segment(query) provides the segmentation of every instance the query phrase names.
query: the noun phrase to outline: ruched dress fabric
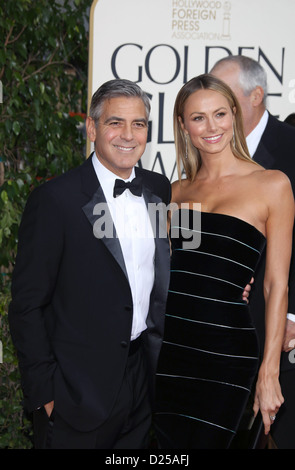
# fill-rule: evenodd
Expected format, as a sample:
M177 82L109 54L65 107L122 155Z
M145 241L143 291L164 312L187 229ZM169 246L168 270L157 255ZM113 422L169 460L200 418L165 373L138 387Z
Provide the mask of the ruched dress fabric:
M248 303L242 300L243 289L254 275L255 269L266 243L264 235L250 224L236 217L215 213L201 213L201 227L194 225L195 211L183 209L178 211L172 219L171 228L175 230L175 219L181 228L177 238L172 238L171 276L165 320L165 333L156 376L156 401L155 426L159 447L169 449L223 449L228 448L236 432L248 400L253 382L257 373L259 352L256 332L251 320ZM194 230L201 233L201 244L197 247L183 248L183 241L187 241L187 230Z

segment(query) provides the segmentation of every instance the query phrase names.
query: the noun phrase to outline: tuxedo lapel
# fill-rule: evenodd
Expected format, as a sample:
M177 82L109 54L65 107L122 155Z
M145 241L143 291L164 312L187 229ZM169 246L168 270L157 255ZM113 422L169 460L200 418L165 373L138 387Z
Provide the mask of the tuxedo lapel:
M161 258L161 254L166 252L165 248L167 248L167 216L166 207L161 198L154 194L148 186L143 183L143 194L149 215L154 235L156 250L156 261ZM156 266L156 270L162 273L162 266ZM135 169L136 175L141 175L137 167ZM164 266L164 273L166 269ZM169 272L169 266L168 269Z
M253 156L253 160L255 161L267 169L276 168L277 165L275 156L277 152L277 146L279 145L277 121L270 113L269 115L268 122L256 151Z
M253 160L259 164L263 167L267 169L273 168L274 164L275 164L275 160L273 156L268 150L265 144L261 138L261 140L256 151L253 156Z
M89 165L82 165L82 191L90 197L89 201L82 207L83 211L93 228L93 236L95 237L103 243L120 266L126 277L128 279L127 271L120 243L118 239L113 221L102 189L96 175L91 160Z
M147 325L149 330L152 334L164 328L164 317L159 316L159 312L163 311L165 307L170 277L170 249L167 237L167 213L165 205L159 197L152 193L148 187L143 186L143 194L148 210L154 235L155 245L155 281L152 293L151 304L153 307L149 312L147 319ZM158 349L157 345L153 345L154 351L151 351L151 354L155 354Z
M128 280L127 271L120 243L116 233L115 227L102 189L96 175L91 161L82 164L82 190L89 198L88 202L82 207L83 212L92 226L94 236L100 240L106 247L117 262ZM157 289L160 285L165 284L168 277L169 269L169 265L164 262L167 249L167 237L166 212L165 207L161 209L161 199L151 192L153 191L143 183L143 195L150 217L154 235L156 251L155 260L156 279L155 286L155 291L159 293L161 299L161 289ZM135 168L136 174L138 174L137 168ZM90 156L88 160L92 160Z
M167 227L166 208L162 201L159 197L152 193L148 187L143 186L143 196L145 200L153 231L156 245L157 246L159 239L167 237Z

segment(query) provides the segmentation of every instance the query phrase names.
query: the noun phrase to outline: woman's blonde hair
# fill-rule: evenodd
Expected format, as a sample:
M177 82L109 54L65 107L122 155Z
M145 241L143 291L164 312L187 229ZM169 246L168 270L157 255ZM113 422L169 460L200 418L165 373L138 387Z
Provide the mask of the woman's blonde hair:
M210 90L218 92L226 98L235 118L233 121L233 137L230 143L233 154L238 158L255 163L250 157L243 130L242 112L238 100L229 86L219 79L209 74L203 74L188 81L180 90L176 98L173 117L175 144L176 148L176 158L179 178L180 180L184 169L184 171L188 180L193 181L195 178L202 164L200 153L198 149L194 147L182 128L180 120L184 122L183 114L186 101L191 94L199 90Z

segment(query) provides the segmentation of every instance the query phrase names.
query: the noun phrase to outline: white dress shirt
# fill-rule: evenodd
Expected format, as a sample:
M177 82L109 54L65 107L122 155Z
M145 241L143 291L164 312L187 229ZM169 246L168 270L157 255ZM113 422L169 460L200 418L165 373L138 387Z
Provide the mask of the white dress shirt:
M136 339L146 328L146 320L149 308L150 295L154 282L154 265L155 245L153 232L145 201L143 196L139 197L134 195L127 189L119 196L113 198L113 191L115 180L120 178L105 167L98 159L94 151L92 159L93 165L106 199L115 227L118 238L121 246L128 276L133 302L133 316L131 336L131 340ZM126 181L131 181L135 176L135 171L133 167L131 175ZM116 295L116 287L114 284L114 290L113 295Z
M249 152L252 158L257 148L263 133L266 127L268 120L268 112L269 111L265 110L263 115L257 125L252 131L246 138L246 140Z
M252 158L257 148L263 133L266 127L268 120L269 115L267 110L266 109L262 117L257 125L253 130L246 138L246 140L249 152ZM286 318L292 321L295 322L295 314L288 313Z

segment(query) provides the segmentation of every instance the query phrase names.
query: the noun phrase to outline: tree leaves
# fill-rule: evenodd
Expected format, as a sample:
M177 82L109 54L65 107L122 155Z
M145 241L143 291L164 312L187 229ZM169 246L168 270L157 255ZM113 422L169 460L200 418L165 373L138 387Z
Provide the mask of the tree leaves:
M3 344L3 361L1 365L0 398L0 448L21 449L33 447L30 439L31 425L23 412L21 387L15 352L10 337L7 318L7 310L10 299L9 286L11 271L16 254L18 239L18 229L22 213L29 194L33 188L45 181L81 163L85 157L85 138L78 125L81 120L75 115L85 113L87 108L87 77L88 47L87 28L89 11L91 3L89 0L51 0L19 0L15 1L5 0L0 3L0 78L3 89L3 103L0 102L0 171L5 170L5 180L0 189L0 322L1 340Z
M19 135L20 131L20 125L18 121L14 121L12 126L13 132L17 135Z
M85 144L83 134L77 129L76 120L68 116L70 112L85 113L87 106L87 73L88 49L87 26L90 2L86 0L72 2L55 0L51 2L43 0L18 0L18 2L2 2L0 8L0 34L3 44L0 51L0 79L3 85L3 104L0 104L0 148L4 150L2 157L6 166L16 171L23 167L29 167L32 174L42 169L41 174L35 175L44 178L52 177L51 169L55 169L57 174L68 169L60 157L62 153L62 143L72 147L72 166L78 165L82 161ZM47 163L35 166L36 154L42 153ZM61 112L63 119L58 118Z
M73 2L56 0L49 2L45 0L19 0L15 2L4 1L0 5L0 35L2 42L0 53L0 78L3 88L3 101L0 105L0 156L4 166L6 182L0 188L0 195L3 190L3 196L8 195L11 213L17 214L14 218L7 214L8 207L0 196L0 218L2 218L2 240L0 244L0 264L11 265L16 249L18 225L28 194L32 187L81 163L85 157L85 138L79 127L76 115L86 113L87 105L88 34L87 27L90 4L89 0L81 0ZM20 178L23 182L24 188L14 184ZM7 222L7 230L3 227Z

